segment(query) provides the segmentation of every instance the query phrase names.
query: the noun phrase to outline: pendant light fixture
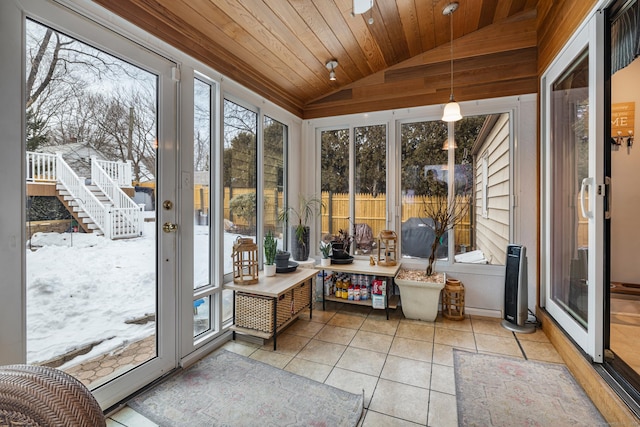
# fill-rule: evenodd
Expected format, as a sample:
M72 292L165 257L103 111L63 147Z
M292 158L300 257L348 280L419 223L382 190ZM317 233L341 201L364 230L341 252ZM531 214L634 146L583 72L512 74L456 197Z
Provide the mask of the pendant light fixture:
M330 81L334 81L336 80L335 69L338 65L338 64L337 60L331 60L326 63L326 68L330 71L329 75L329 79Z
M363 14L366 12L371 10L373 6L373 0L353 0L352 16L359 14ZM372 12L370 12L370 15L367 21L371 26L374 22Z
M442 120L446 122L454 122L460 120L462 117L459 104L455 102L453 90L453 24L452 15L457 9L459 5L457 2L452 2L443 9L443 15L448 15L450 18L450 34L451 40L450 44L451 84L450 101L445 105Z

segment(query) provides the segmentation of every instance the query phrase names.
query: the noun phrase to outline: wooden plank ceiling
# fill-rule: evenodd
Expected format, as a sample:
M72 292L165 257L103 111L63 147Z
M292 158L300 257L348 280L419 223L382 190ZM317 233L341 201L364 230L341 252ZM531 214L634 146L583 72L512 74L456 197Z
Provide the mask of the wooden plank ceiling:
M341 114L446 102L449 94L449 55L450 21L441 13L450 0L374 0L373 8L364 14L352 16L352 0L93 0L119 15L300 117L309 118L336 114L336 106ZM504 61L514 56L514 64L524 69L522 78L530 79L529 62L536 62L535 12L538 0L459 0L460 6L453 16L456 87L481 83L474 76L478 67L487 71L487 63L503 66L502 74L509 73ZM478 99L477 90L456 90L456 100ZM330 82L326 62L337 59L336 80ZM419 94L438 94L425 100ZM494 87L493 94L499 96L505 94Z

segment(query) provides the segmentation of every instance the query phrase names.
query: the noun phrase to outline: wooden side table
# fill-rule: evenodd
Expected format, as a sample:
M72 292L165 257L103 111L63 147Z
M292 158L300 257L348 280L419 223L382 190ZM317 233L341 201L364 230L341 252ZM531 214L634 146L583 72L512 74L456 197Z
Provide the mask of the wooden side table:
M465 300L465 289L463 284L457 279L447 279L442 295L442 313L445 318L453 320L462 320L465 316L464 312Z

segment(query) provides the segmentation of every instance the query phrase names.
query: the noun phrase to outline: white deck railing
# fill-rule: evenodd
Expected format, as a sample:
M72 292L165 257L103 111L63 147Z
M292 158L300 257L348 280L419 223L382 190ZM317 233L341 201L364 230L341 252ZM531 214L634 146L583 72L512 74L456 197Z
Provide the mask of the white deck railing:
M26 151L26 175L27 182L56 182L57 177L56 170L56 161L57 157L55 154L39 153Z
M111 227L112 221L108 219L110 207L105 205L89 190L85 184L85 179L77 176L77 175L64 160L61 153L56 153L56 165L57 181L67 190L72 198L91 219L107 238L111 238Z
M132 160L127 160L126 162L114 161L110 161L98 159L94 156L92 158L92 164L98 164L107 175L120 187L124 187L128 188L132 187Z
M143 221L143 206L138 205L121 189L119 184L113 178L113 172L124 168L109 167L108 171L103 168L104 165L111 166L114 162L99 161L96 157L92 157L91 168L91 173L92 183L98 187L106 196L113 205L110 209L111 219L111 238L119 238L136 237L142 235ZM131 186L131 181L129 181L127 186ZM124 166L131 166L127 162Z

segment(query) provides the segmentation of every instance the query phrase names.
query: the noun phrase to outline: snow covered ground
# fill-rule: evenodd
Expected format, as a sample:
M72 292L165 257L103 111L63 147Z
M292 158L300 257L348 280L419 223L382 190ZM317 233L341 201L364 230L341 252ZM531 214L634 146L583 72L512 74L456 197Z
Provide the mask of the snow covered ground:
M147 337L155 332L155 321L144 324L131 324L124 321L142 318L146 315L155 313L156 302L155 295L156 273L155 222L145 222L144 236L133 239L111 240L91 234L77 233L35 233L31 240L31 246L39 248L33 252L27 244L27 363L36 363L46 361L91 343L100 342L92 351L68 363L73 364L113 350L127 343ZM208 250L195 251L195 276L206 281ZM195 248L207 248L208 226L195 226ZM225 271L231 271L231 248L238 235L224 232L225 246L230 253L224 256Z

